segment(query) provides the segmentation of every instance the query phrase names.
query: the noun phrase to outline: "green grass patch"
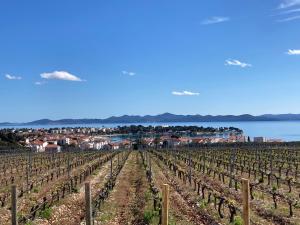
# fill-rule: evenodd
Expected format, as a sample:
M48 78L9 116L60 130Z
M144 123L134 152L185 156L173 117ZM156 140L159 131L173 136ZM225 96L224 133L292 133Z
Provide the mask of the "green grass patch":
M144 213L144 222L147 224L151 224L153 222L154 218L159 217L159 213L158 211L150 210L146 210Z
M204 200L200 200L199 203L199 205L198 205L201 210L202 210L206 209L208 205L206 201Z
M33 187L33 193L38 193L39 192L39 188L35 187L34 189Z
M236 216L234 219L234 221L230 224L235 225L243 225L243 221L241 217L240 216Z
M44 209L45 210L40 211L39 215L41 218L49 220L51 216L52 212L52 209L48 207Z

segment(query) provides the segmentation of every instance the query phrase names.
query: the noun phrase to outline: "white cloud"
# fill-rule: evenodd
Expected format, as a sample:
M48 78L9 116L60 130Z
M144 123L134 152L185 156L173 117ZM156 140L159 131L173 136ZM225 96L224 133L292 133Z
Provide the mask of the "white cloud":
M125 75L133 76L137 74L135 72L125 71L126 70L122 71L122 74Z
M283 11L277 15L283 15L295 13L300 12L300 8L295 8L297 9L292 9Z
M286 22L294 20L300 19L300 15L296 15L298 16L293 16L286 18L278 20L276 21L279 22Z
M38 81L33 84L38 85L42 85L47 83L44 81Z
M253 67L252 66L251 64L242 62L238 60L234 60L228 59L227 61L226 59L225 65L228 66L239 66L243 68L249 67Z
M297 49L289 49L287 53L289 55L300 55L300 49L296 50Z
M230 18L226 17L220 17L217 16L213 17L206 19L202 21L202 25L207 25L219 23L225 22L230 20Z
M11 80L20 80L23 78L19 76L15 76L7 74L5 75L6 79Z
M200 93L188 91L173 91L172 94L178 96L198 96L199 94Z
M296 20L300 19L300 15L299 14L300 10L299 5L300 7L300 0L281 0L281 4L278 7L279 11L280 10L282 11L278 14L276 15L285 15L289 17L287 17L282 19L278 19L277 22L287 22Z
M46 79L55 79L59 80L76 81L85 81L80 78L76 76L65 71L53 71L55 72L48 73L44 73L40 74L41 78Z
M283 9L289 8L292 7L299 5L300 5L300 0L282 0L282 1L278 8Z

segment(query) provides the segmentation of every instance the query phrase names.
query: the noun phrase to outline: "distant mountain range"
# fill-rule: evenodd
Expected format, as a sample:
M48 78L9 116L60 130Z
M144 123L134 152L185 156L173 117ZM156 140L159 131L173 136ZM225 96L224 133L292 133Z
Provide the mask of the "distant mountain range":
M0 123L0 126L19 126L42 125L55 125L88 124L96 124L119 123L156 123L179 122L227 122L250 121L300 121L300 114L266 114L258 116L254 116L249 114L237 115L219 115L215 116L209 115L177 115L169 113L165 113L163 114L153 116L149 115L143 116L138 116L134 115L132 116L128 115L118 116L120 117L114 116L104 119L65 119L57 120L43 119L30 122L22 123L12 123L8 122Z

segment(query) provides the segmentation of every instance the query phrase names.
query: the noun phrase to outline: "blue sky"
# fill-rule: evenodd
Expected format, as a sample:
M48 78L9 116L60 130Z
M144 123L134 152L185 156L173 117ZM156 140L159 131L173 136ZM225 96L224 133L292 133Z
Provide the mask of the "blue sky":
M1 101L0 121L29 121L42 118L58 119L65 118L103 118L114 115L132 114L141 115L169 112L179 114L227 114L300 113L300 0L247 0L173 1L145 0L107 1L89 0L85 1L63 0L42 1L38 0L22 1L3 0L0 4L0 88Z

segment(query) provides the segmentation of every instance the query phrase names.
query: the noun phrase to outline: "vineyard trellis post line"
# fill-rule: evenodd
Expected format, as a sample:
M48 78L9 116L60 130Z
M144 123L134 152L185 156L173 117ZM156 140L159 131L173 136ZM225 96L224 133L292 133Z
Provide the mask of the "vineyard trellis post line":
M150 165L150 160L149 153L150 152L146 151L147 159L147 163L149 167Z
M152 166L151 157L149 155L149 165L151 176L152 174Z
M31 174L31 149L28 149L28 158L27 171L26 178L27 186L26 190L29 191L29 181Z
M119 168L119 153L118 151L117 158L118 166Z
M68 148L67 155L67 165L68 175L68 179L70 179L70 148Z
M162 225L168 225L168 221L169 207L169 186L168 184L164 184L163 187L163 202L162 206L163 204L162 213Z
M112 179L112 175L113 165L112 159L113 160L111 156L110 165L110 179Z
M242 181L242 189L243 207L243 217L244 225L250 225L250 195L249 180L247 179L242 178L241 183Z
M236 158L236 150L235 148L231 150L230 161L230 177L229 186L231 189L232 185L233 179L234 170L234 166Z
M86 219L86 225L92 225L92 209L91 192L91 186L89 182L85 183L85 197L86 213L85 211L86 217L85 215Z
M273 149L271 149L273 148L269 149L269 152L270 156L269 154L270 162L270 178L271 176L270 183L271 187L273 183L272 175L273 177Z
M11 217L12 225L16 225L18 224L17 217L17 190L16 185L12 185L11 190Z
M188 154L189 154L188 157L189 155L189 160L188 158L189 162L188 163L189 169L188 174L189 172L189 182L191 185L192 177L191 162L191 155L190 150Z

